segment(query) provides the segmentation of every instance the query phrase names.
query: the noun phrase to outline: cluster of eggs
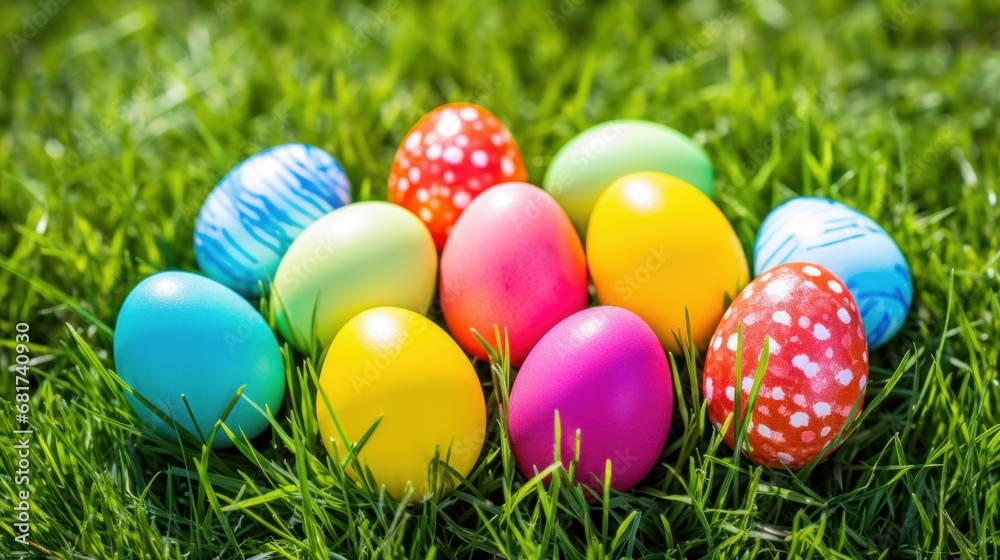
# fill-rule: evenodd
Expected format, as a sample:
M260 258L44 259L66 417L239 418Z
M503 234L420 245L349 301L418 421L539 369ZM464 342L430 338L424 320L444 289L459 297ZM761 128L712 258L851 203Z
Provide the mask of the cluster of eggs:
M530 184L518 145L497 117L476 104L454 103L437 108L419 121L403 139L389 171L388 201L351 202L348 178L334 158L317 147L294 144L275 147L241 162L207 197L195 227L195 252L204 276L177 271L157 273L134 287L121 308L115 335L116 370L135 392L128 401L143 421L167 438L182 429L204 442L222 420L223 432L212 441L219 448L264 432L282 404L289 365L268 323L244 297L267 297L278 333L297 351L315 356L325 351L316 398L318 423L325 447L358 480L357 464L398 500L424 497L457 482L448 469L466 477L479 458L487 429L484 390L468 356L488 358L474 333L507 332L510 364L517 368L507 412L514 463L528 477L557 461L576 461L576 481L599 489L610 461L612 488L626 491L646 477L664 451L673 413L673 377L666 353L693 347L705 354L704 391L710 421L734 446L733 415L748 418L743 452L761 464L798 468L831 451L863 402L870 350L897 333L911 305L912 285L906 261L890 236L873 221L847 206L825 199L796 198L776 208L762 224L754 250L755 280L734 229L712 200L715 174L707 155L694 141L666 125L619 119L581 132L556 154L540 187ZM437 292L446 330L426 317ZM762 380L754 380L760 360L767 360ZM752 387L759 386L750 411Z

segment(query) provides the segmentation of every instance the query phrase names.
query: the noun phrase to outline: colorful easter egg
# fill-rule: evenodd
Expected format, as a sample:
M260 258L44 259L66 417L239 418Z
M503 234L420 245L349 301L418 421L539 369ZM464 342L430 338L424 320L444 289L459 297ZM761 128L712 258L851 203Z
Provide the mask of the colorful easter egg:
M836 201L815 197L799 197L781 204L768 215L759 229L754 249L754 269L757 276L779 264L796 261L817 263L827 268L844 281L860 307L870 347L875 348L883 345L899 332L910 309L913 293L912 277L906 259L895 242L880 225L856 210Z
M620 306L635 312L653 328L664 347L675 354L681 351L673 333L686 336L686 313L690 316L691 335L697 348L704 350L725 309L726 304L748 280L749 273L745 256L735 232L723 214L704 193L681 180L661 173L635 173L618 179L608 188L595 205L587 234L587 261L598 299L603 304Z
M285 379L284 362L275 336L257 310L234 291L208 278L187 272L170 271L154 274L136 285L126 298L119 312L114 337L115 364L118 375L134 390L185 430L205 441L241 387L245 387L241 397L225 420L225 425L239 437L255 437L267 429L269 422L262 409L277 415L284 397ZM142 422L165 438L175 441L178 437L172 423L166 422L129 392L126 400ZM220 449L234 444L220 428L212 446Z
M816 264L799 262L778 265L750 283L733 302L715 333L705 361L704 390L710 420L719 431L735 409L736 395L740 394L741 418L745 417L756 371L764 349L765 339L769 339L767 363L752 414L746 428L748 448L743 450L757 463L773 467L801 468L839 445L838 435L853 421L852 411L861 412L868 375L868 348L858 306L843 282L830 271ZM736 350L741 347L742 377L736 377ZM730 447L734 445L733 421L723 436ZM740 324L742 328L742 343L739 334Z
M382 306L400 307L421 313L428 311L436 286L438 256L429 232L420 220L404 209L386 202L368 201L345 206L322 217L303 231L290 246L276 272L272 297L278 328L284 338L300 351L306 352L327 347L339 331L352 317L365 310Z
M336 160L320 148L301 144L284 144L253 155L233 169L212 191L203 204L195 226L195 257L205 274L246 296L260 295L259 282L267 290L282 257L295 238L309 225L327 213L350 202L350 186L344 171Z
M488 340L493 340L494 324L508 332L511 364L518 367L540 338L551 328L565 318L587 306L588 296L586 260L582 245L568 218L551 196L538 187L525 183L504 183L487 190L469 206L457 223L441 257L440 298L444 317L452 334L465 350L485 360L487 355L472 333L473 328Z
M606 461L612 464L611 487L622 492L637 485L654 467L666 443L673 413L673 385L668 361L654 331L634 313L617 307L600 306L581 311L567 318L551 329L533 349L518 372L510 393L509 430L516 467L528 478L556 462L555 450L565 468L574 457L577 433L580 439L579 459L576 470L576 481L598 490L604 485ZM561 437L557 444L555 428L557 411Z
M486 189L498 183L527 180L527 173L519 148L507 128L488 110L470 103L450 103L437 108L426 115L409 131L395 155L389 178L389 200L412 211L428 226L439 252L442 248L458 218L473 199Z
M433 467L435 457L465 477L475 465L485 438L486 416L484 395L475 371L466 355L441 328L417 313L399 308L381 307L363 312L349 321L334 339L321 370L316 406L320 432L329 453L339 461L347 456L348 446L358 442L377 422L377 427L356 456L363 469L370 470L376 482L398 501L405 499L408 483L415 489L409 501L417 501L453 488L458 482L446 469ZM358 474L351 464L346 472L357 481ZM334 422L334 414L342 430Z
M663 173L677 177L694 186L710 197L714 194L715 173L709 160L702 148L689 137L669 127L653 122L638 120L616 120L603 123L581 132L562 147L553 159L544 178L543 187L553 195L569 216L581 237L585 239L592 209L602 193L611 183L628 174L646 171Z

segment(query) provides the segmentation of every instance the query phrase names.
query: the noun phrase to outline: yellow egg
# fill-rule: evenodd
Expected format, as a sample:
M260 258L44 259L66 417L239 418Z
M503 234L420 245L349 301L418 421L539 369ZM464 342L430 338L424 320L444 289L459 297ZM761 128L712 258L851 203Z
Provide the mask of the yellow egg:
M600 303L626 308L640 316L651 326L666 349L676 354L680 351L673 332L686 336L685 307L690 316L692 338L699 349L704 350L725 309L727 296L732 299L749 280L747 260L735 232L723 214L705 194L682 180L662 173L644 172L625 175L610 185L598 200L591 216L587 232L586 249L589 269Z
M447 491L455 486L454 478L441 469L431 469L435 455L465 477L470 473L479 455L485 437L486 415L484 395L474 368L460 347L437 325L416 312L394 307L380 307L362 312L346 323L332 342L320 374L317 407L319 426L327 451L337 460L345 458L350 445L359 441L377 421L378 426L361 449L358 458L362 467L370 470L375 480L397 501L404 498L408 481L415 488L410 501L419 501L442 490ZM342 437L331 413L331 408L346 438ZM347 473L357 481L358 474L350 467Z

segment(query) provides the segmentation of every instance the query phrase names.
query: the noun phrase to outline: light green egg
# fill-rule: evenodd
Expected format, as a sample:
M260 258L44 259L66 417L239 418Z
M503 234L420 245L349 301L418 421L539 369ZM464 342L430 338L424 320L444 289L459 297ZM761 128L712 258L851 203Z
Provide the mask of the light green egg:
M326 348L345 324L356 315L371 308L387 306L404 308L423 314L429 309L436 287L438 256L430 232L416 216L400 206L378 201L353 204L334 210L306 228L293 242L279 264L273 283L272 304L275 310L278 328L284 338L300 351L307 352L314 348Z
M543 186L559 203L570 218L582 238L586 240L586 231L591 212L598 198L606 187L622 176L641 171L653 171L675 176L694 186L710 197L714 194L715 173L707 154L691 138L669 127L653 122L638 120L617 120L599 124L580 133L563 146L553 159L544 178Z

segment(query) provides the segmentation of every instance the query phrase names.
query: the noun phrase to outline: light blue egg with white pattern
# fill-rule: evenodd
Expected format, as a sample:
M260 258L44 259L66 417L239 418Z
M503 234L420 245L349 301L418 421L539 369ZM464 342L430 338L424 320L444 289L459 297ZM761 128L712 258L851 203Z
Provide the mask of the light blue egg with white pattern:
M350 202L350 184L342 167L330 154L314 146L294 143L276 146L254 155L242 162L223 178L205 200L196 222L194 239L197 262L206 275L246 296L260 296L259 282L268 290L280 260L294 239L308 226L326 214Z
M911 307L913 292L912 278L907 261L896 243L880 225L857 210L836 201L817 197L799 197L781 204L767 216L759 229L754 248L754 271L757 276L780 264L790 262L810 262L820 264L842 279L856 300L863 318L869 347L873 349L884 344L899 332Z

